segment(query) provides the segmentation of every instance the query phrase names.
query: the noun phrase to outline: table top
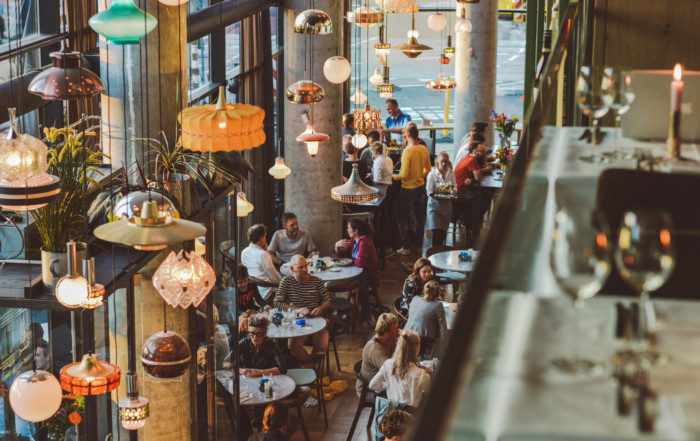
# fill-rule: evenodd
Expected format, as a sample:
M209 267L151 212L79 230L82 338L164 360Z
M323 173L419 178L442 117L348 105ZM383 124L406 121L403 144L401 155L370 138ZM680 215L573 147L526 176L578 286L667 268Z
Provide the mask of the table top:
M273 339L283 339L297 337L309 336L318 332L324 329L326 325L326 322L324 318L318 317L309 318L305 318L306 322L303 326L300 326L295 323L288 326L278 325L271 323L268 328L267 337Z
M438 269L449 271L465 272L471 272L478 256L479 252L475 250L467 251L469 250L454 250L437 253L429 257L431 264ZM472 261L463 262L459 260L459 254L463 252L469 252L472 257Z
M296 386L293 380L287 375L274 375L271 377L273 384L273 394L272 398L265 398L264 392L259 392L259 383L264 377L247 378L239 375L240 383L239 389L242 396L244 393L254 396L249 399L242 398L240 406L251 406L264 405L286 398L294 392ZM215 373L217 379L226 389L229 393L233 394L233 372L226 370L220 370Z
M331 281L336 282L356 278L362 273L363 269L353 265L343 266L333 264L331 268L323 271L309 267L309 274L316 276L325 282L329 282ZM284 276L292 275L292 273L287 262L280 267L280 271ZM322 259L332 263L329 256Z

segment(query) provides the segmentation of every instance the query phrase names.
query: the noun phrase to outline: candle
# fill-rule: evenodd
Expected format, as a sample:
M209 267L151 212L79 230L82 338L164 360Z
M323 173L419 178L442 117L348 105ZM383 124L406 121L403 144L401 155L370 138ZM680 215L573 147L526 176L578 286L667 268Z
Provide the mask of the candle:
M670 110L674 112L680 112L681 110L682 93L684 85L684 83L682 80L682 68L680 64L676 64L674 69L673 76L673 80L671 83L671 106Z

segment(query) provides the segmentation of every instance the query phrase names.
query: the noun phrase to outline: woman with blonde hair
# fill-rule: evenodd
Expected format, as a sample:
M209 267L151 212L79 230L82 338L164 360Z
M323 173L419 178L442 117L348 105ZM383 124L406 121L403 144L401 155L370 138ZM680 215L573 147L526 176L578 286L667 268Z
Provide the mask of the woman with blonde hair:
M404 404L412 408L418 408L423 392L427 391L430 381L431 370L420 365L418 356L420 349L420 337L414 331L403 331L398 340L397 346L391 359L386 360L378 372L370 382L369 387L378 392L386 390L387 398L394 402Z
M415 297L410 306L408 320L403 330L410 330L414 331L421 337L422 345L422 353L430 353L436 340L446 337L447 331L446 321L444 307L438 300L440 289L439 285L436 281L432 280L426 283L423 289L423 297Z
M442 151L435 158L434 167L428 175L426 179L426 191L428 195L426 229L432 231L432 246L444 245L447 231L452 215L452 201L441 198L441 195L452 195L456 193L457 186L454 172L447 153L448 152Z

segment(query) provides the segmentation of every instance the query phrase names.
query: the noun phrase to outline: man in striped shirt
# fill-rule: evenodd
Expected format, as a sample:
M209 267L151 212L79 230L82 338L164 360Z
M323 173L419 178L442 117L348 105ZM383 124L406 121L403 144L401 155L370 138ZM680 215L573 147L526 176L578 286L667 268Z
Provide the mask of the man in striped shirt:
M295 309L298 313L308 317L324 317L330 314L332 306L332 300L326 289L323 281L319 278L309 274L306 259L300 255L294 255L290 261L290 270L294 273L282 279L274 299L274 304L276 308L288 310L290 308ZM326 353L329 341L328 326L325 329L312 335L313 353ZM298 359L307 354L303 346L308 337L290 338L288 344L291 351Z

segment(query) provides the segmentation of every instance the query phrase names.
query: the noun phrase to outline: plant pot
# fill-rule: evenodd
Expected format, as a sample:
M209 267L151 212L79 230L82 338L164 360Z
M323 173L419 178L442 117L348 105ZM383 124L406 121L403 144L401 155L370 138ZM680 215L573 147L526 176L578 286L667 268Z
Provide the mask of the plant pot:
M67 266L67 253L55 253L46 251L42 247L41 251L42 273L42 279L45 286L50 289L54 288L60 278L67 274L68 269ZM78 242L76 247L77 249L77 256L78 265L77 272L82 275L82 259L87 259L87 244L83 242Z

